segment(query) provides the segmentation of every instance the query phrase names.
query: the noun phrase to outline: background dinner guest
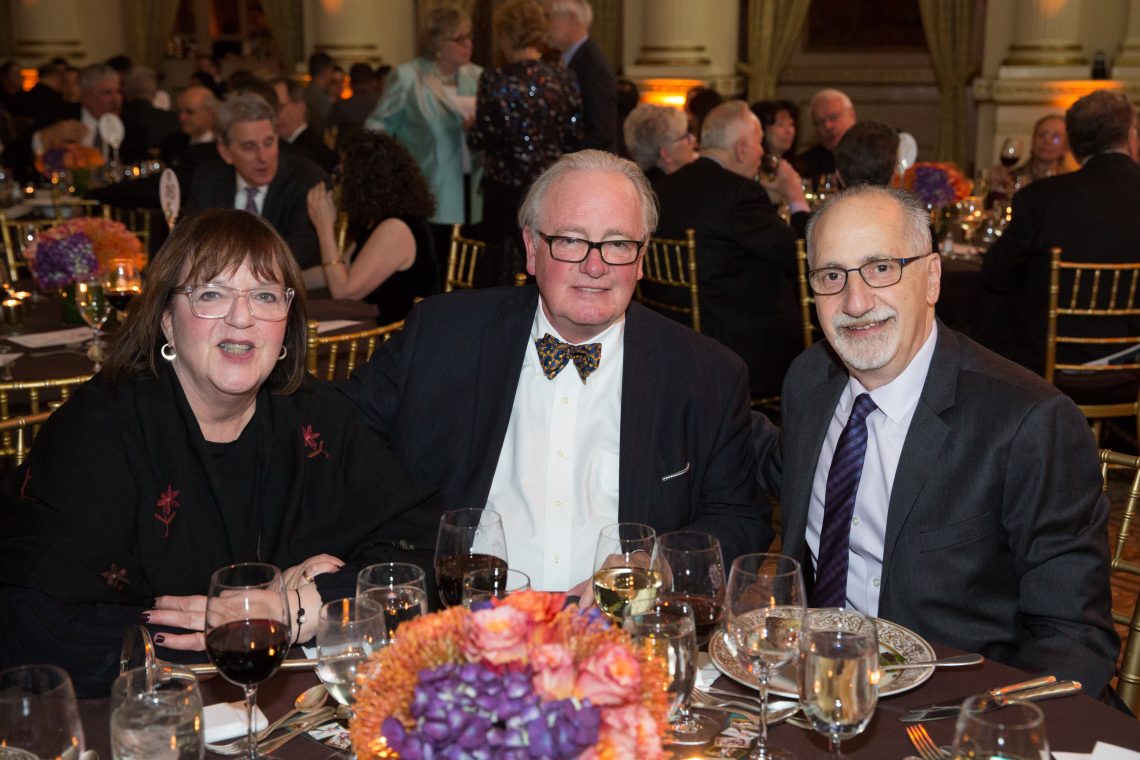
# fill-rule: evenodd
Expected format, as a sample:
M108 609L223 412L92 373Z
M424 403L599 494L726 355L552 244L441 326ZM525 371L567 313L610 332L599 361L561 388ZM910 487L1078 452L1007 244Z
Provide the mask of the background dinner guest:
M1133 105L1123 92L1100 90L1077 100L1066 113L1067 131L1074 153L1083 165L1077 172L1038 180L1013 196L1012 221L983 259L982 280L987 289L1004 294L999 316L987 321L983 344L1037 373L1044 371L1045 342L1049 279L1049 249L1060 246L1066 260L1089 262L1140 262L1140 215L1136 214L1135 201L1140 195L1140 168L1135 164L1138 144ZM1140 328L1134 318L1097 319L1094 327L1077 317L1063 317L1062 332L1104 337L1135 335ZM1085 362L1113 352L1100 345L1059 347L1058 361Z
M593 10L588 0L544 0L548 23L548 39L550 46L560 52L560 62L576 74L584 105L585 133L578 147L618 152L619 128L616 81L612 67L599 46L589 35L593 17Z
M264 561L286 568L292 621L299 603L308 613L297 638L303 642L313 634L322 599L352 594L356 574L344 562L365 564L408 555L395 544L431 546L440 515L432 489L412 483L342 395L305 374L305 306L299 271L283 241L262 219L236 210L211 210L178 223L164 253L148 267L148 285L112 347L104 371L83 386L46 423L28 460L3 482L0 503L0 668L33 661L64 665L83 696L104 696L118 669L119 651L126 626L142 621L159 627L155 639L164 660L176 649L203 649L202 609L212 571L233 562Z
M1108 503L1103 493L1096 448L1088 424L1074 404L1051 385L937 322L934 309L940 293L941 260L932 250L928 212L916 198L902 191L862 184L841 193L811 220L807 237L816 310L827 340L803 352L789 370L782 394L783 436L770 457L771 434L758 431L757 448L770 465L768 487L781 498L783 552L803 561L811 607L845 606L907 626L931 641L983 655L1032 673L1079 680L1088 695L1101 695L1114 673L1119 641L1111 621L1107 532Z
M474 121L474 100L482 68L470 62L473 44L470 17L461 9L447 4L431 8L421 26L417 43L418 57L397 67L389 77L383 97L365 124L366 129L390 134L402 143L416 160L436 201L436 211L430 220L434 244L441 272L445 270L452 225L478 222L481 217L481 202L477 192L481 179L481 156L468 150L464 132Z
M277 99L277 118L276 129L281 147L315 163L324 171L330 174L335 171L338 161L337 153L326 146L321 134L309 125L305 89L297 81L284 77L278 77L269 82L275 91Z
M689 121L688 130L694 135L698 137L702 134L703 122L709 113L724 102L724 98L718 91L705 87L694 87L687 92L685 103L685 112Z
M1003 195L1007 198L1036 180L1074 171L1080 167L1070 151L1064 115L1049 114L1040 118L1034 125L1030 155L1023 163L1010 169L999 164L990 168L992 191Z
M583 134L582 99L574 72L542 62L540 49L546 33L546 19L538 0L508 0L497 7L493 17L495 43L508 63L500 67L484 70L480 78L476 103L476 120L467 137L471 148L484 151L483 200L483 239L498 245L497 284L511 284L514 274L525 269L522 242L517 222L518 209L527 188L542 171L581 141Z
M765 153L790 161L794 158L797 144L797 124L800 111L795 104L786 100L769 100L753 102L751 109L758 118L764 131L764 145Z
M795 157L794 164L800 175L812 182L812 187L818 190L819 181L822 176L834 173L835 167L833 152L846 131L856 122L856 113L850 98L844 93L836 89L828 88L816 92L810 102L810 116L819 142Z
M198 166L220 157L215 146L215 127L218 102L211 90L203 86L193 84L178 95L177 102L180 132L164 141L161 151L162 159L174 169L179 180L181 191L184 197L189 197L192 178Z
M310 82L306 89L306 100L309 122L317 134L323 134L327 119L333 103L333 99L329 93L329 88L335 77L333 58L320 50L311 54L308 61L308 69L310 77Z
M337 211L330 192L321 185L314 186L307 196L308 213L317 232L322 260L323 280L334 298L358 299L376 304L379 308L378 323L387 324L403 319L411 308L415 298L429 295L436 291L436 262L426 221L434 210L434 201L414 160L403 146L388 135L363 133L347 151L342 192L344 210L348 217L348 248L343 256L338 248L335 230Z
M380 98L380 93L376 86L376 76L368 64L356 63L349 68L349 76L352 96L335 102L330 109L329 127L336 129L337 150L343 150L362 129L365 121L375 108Z
M635 164L605 152L588 150L564 155L533 184L518 215L527 245L527 265L538 286L459 291L425 300L413 310L404 329L355 372L345 389L371 427L393 444L395 455L418 476L442 486L449 507L485 505L502 515L511 566L529 574L534 589L567 590L590 578L599 528L616 520L649 523L660 532L688 527L717 535L728 561L739 554L762 550L769 545L768 506L752 479L746 370L724 347L630 301L641 267L642 247L656 225L656 206L651 188ZM556 352L578 352L572 367L557 362Z
M859 122L851 126L840 140L834 152L837 178L841 186L849 187L861 184L888 186L898 171L900 138L897 128L884 123L870 120Z
M655 188L665 176L696 160L697 154L695 150L696 138L688 129L688 122L684 112L672 107L643 103L634 108L625 121L623 127L625 142L633 160L642 168L646 177Z

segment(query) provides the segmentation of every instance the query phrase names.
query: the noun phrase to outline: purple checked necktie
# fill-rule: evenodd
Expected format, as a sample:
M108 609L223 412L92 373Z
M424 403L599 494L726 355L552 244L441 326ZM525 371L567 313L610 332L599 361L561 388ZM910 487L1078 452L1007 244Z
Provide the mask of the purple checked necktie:
M256 200L258 192L258 188L254 186L248 186L245 188L246 198L245 210L255 215L259 215Z
M824 520L820 536L815 584L810 602L812 607L845 607L848 567L849 537L854 506L864 462L868 437L866 417L877 408L869 394L863 393L856 398L848 421L839 438L827 478L824 506Z

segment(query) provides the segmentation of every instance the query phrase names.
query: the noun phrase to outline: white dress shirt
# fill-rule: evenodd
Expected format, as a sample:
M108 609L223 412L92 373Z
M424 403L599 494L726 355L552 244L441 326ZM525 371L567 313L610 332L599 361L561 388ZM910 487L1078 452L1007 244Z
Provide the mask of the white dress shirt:
M527 573L535 590L566 591L592 575L594 552L599 531L604 526L618 521L618 490L624 318L588 342L602 344L599 368L583 384L572 361L551 381L545 376L533 341L548 333L563 340L546 318L540 296L512 408L511 416L486 506L501 515L507 544L509 566Z
M872 617L878 612L887 519L892 488L906 436L929 370L937 338L936 323L920 350L899 376L889 383L869 393L877 408L867 416L868 442L854 507L849 537L848 568L846 594L847 606ZM866 390L858 380L851 376L834 412L816 467L809 508L806 539L814 564L818 566L819 541L824 519L824 504L828 475L839 437L849 418L856 398Z
M246 182L243 177L235 172L237 181L236 184L237 188L235 198L234 209L246 210L247 197L246 188L251 187L250 183ZM256 186L257 193L254 197L259 216L263 213L264 202L267 191L267 185Z

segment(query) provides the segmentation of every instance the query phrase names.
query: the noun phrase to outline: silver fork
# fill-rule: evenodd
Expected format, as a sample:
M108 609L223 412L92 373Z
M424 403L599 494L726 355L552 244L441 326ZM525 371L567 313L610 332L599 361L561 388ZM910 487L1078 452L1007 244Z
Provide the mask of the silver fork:
M924 725L920 724L915 724L906 727L907 736L923 760L945 760L948 756L932 739Z

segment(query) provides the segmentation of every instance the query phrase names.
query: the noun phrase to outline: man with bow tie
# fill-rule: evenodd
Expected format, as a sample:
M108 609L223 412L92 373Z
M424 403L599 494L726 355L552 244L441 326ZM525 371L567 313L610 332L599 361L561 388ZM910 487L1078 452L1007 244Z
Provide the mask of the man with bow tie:
M768 503L747 473L756 456L749 446L748 371L740 359L712 340L629 301L641 272L645 244L657 224L654 194L634 163L591 149L563 156L533 184L519 212L529 270L539 286L456 292L424 301L409 316L406 327L355 373L345 390L411 473L444 488L447 508L486 507L502 515L510 566L528 573L535 589L570 590L590 578L598 529L614 521L648 523L660 533L685 528L716 534L728 563L739 554L767 549L772 536ZM418 547L430 566L431 547Z

